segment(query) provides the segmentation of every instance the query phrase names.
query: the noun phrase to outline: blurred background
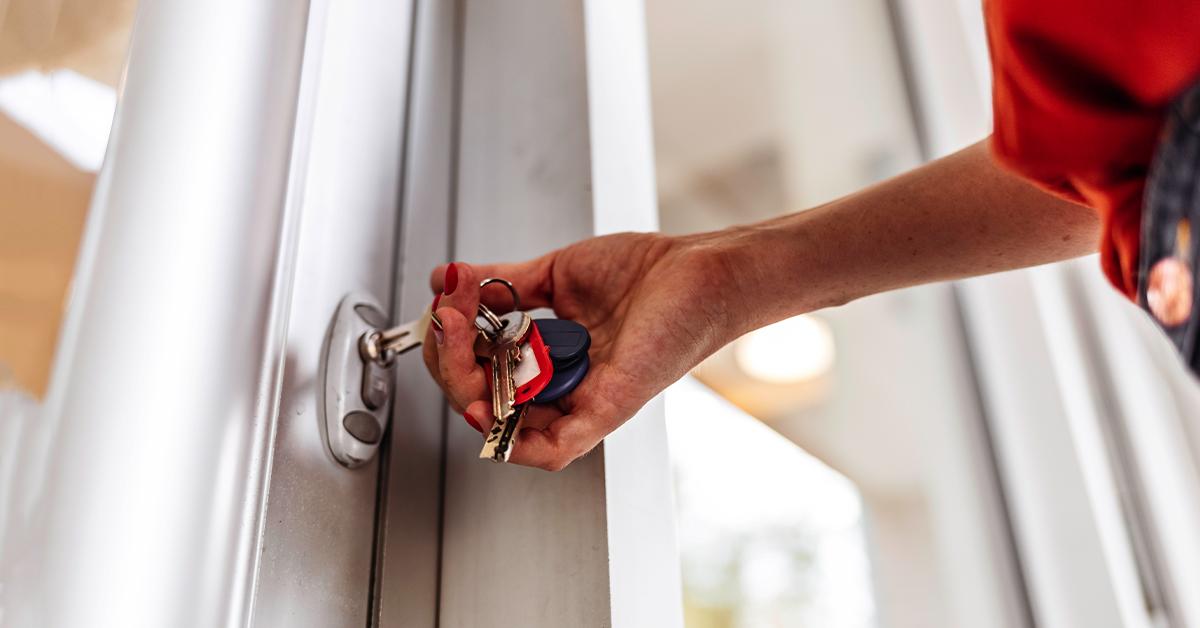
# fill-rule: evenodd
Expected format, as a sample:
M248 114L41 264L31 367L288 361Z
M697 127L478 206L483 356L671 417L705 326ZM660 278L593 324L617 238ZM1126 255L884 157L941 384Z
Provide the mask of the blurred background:
M675 482L686 621L690 628L801 626L824 628L1074 626L1200 626L1200 431L1200 391L1144 317L1108 290L1093 258L1061 265L880 295L753 332L718 353L665 394ZM670 234L710 230L812 207L978 141L990 128L987 50L978 0L646 0L661 227ZM0 417L32 413L43 395L88 205L102 161L136 4L133 0L7 0L0 7ZM0 501L7 472L0 457Z
M60 0L10 0L0 4L0 382L39 397L44 394L60 320L88 205L107 143L136 4L135 0Z
M1196 535L1197 511L1196 421L1200 414L1196 385L1142 314L1110 292L1093 257L1066 264L884 294L753 332L714 356L666 395L675 478L688 626L952 627L963 626L1199 626ZM979 0L855 0L844 2L761 0L647 0L647 15L661 227L671 234L710 230L813 207L983 139L991 128L989 66Z

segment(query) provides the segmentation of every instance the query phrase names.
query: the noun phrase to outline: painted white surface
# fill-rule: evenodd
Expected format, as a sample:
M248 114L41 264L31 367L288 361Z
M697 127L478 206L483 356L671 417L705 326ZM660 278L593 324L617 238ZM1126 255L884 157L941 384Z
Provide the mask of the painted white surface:
M586 34L587 76L593 193L593 221L595 234L599 235L623 231L655 231L658 227L657 199L644 8L642 0L584 0Z
M658 228L643 1L639 0L586 0L585 15L594 230L597 235L621 231L651 231ZM604 441L604 481L607 512L611 625L617 628L682 626L682 593L663 405L660 395Z
M644 64L644 42L639 37L638 3L546 3L531 1L502 3L470 1L465 4L462 92L457 181L457 214L453 230L454 258L482 262L528 258L606 229L653 229L655 201ZM591 626L681 626L680 598L661 403L656 401L595 451L555 474L478 460L479 436L456 414L449 417L445 484L440 623L453 626L507 625L528 627Z
M7 626L206 626L245 623L250 611L272 431L285 352L286 326L281 324L289 303L289 245L282 236L295 213L285 199L308 3L282 2L192 4L142 0L104 167L95 191L42 420L25 443L27 461L48 460L49 465L22 465L20 483L32 503L23 518L19 554L6 555L0 570Z
M444 394L427 372L418 350L395 361L395 400L381 491L379 546L377 556L374 618L380 628L436 627L440 578L444 444L447 429ZM416 319L431 303L428 270L450 258L450 228L453 223L453 192L451 184L455 155L451 142L457 122L453 103L456 80L456 4L439 0L417 0L403 179L400 235L401 251L397 264L394 311L397 322Z
M1104 549L1105 533L1096 526L1096 507L1087 489L1089 472L1077 446L1061 394L1064 382L1054 368L1046 330L1034 301L1034 289L1026 273L1001 274L965 282L963 290L970 334L977 353L983 388L1022 559L1038 625L1053 628L1123 628L1124 611L1117 585L1110 577L1108 556Z
M322 437L321 354L333 311L347 292L362 289L386 305L392 297L401 174L412 7L406 0L367 0L353 3L315 1L312 9L302 85L303 118L298 124L296 145L306 150L293 160L290 199L301 211L292 303L285 319L288 332L287 356L282 368L281 405L274 441L269 491L262 535L253 625L263 627L286 626L360 627L370 607L379 459L353 471L334 462ZM427 601L423 609L431 611L434 603Z

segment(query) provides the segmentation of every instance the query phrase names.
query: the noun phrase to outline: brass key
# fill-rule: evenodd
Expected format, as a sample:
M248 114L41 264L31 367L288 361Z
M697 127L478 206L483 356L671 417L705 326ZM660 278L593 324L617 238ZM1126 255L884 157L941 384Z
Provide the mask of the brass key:
M516 363L520 358L520 347L527 337L532 324L531 318L523 312L513 312L500 317L503 324L499 333L493 338L490 355L492 376L491 388L494 423L484 442L480 457L501 462L506 461L511 450L512 438L520 418L515 416L514 400L516 393L513 374Z

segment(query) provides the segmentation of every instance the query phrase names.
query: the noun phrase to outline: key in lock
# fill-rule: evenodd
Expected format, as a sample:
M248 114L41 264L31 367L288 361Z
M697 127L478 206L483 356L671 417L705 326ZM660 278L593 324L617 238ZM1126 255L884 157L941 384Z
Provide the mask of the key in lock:
M381 306L367 293L355 292L344 297L337 308L324 345L322 359L320 402L324 416L323 439L335 460L346 467L355 468L364 465L376 455L390 420L393 379L392 362L364 359L360 345L364 334L387 326L388 318Z
M365 293L353 293L342 299L331 325L322 359L322 405L325 416L324 439L331 454L342 465L353 468L367 463L375 454L386 431L392 409L393 367L396 357L422 344L430 325L441 326L436 313L428 310L422 318L392 327L381 306ZM486 436L480 457L502 462L509 459L521 422L531 403L552 403L575 388L588 370L587 351L591 341L586 329L576 322L545 318L534 323L526 313L519 311L519 298L511 283L498 277L483 280L481 288L496 282L504 285L512 294L515 311L499 317L481 303L475 325L479 331L475 351L484 361L493 395L493 427ZM542 342L542 329L552 342Z
M401 325L389 326L389 318L375 299L366 293L356 292L345 296L337 308L328 333L322 355L321 390L321 405L324 415L323 439L335 460L344 466L354 468L362 466L375 456L388 426L392 408L395 357L421 345L430 324L441 327L436 315L428 310L422 318ZM498 321L496 316L481 305L480 317ZM480 347L490 347L490 340L481 326Z

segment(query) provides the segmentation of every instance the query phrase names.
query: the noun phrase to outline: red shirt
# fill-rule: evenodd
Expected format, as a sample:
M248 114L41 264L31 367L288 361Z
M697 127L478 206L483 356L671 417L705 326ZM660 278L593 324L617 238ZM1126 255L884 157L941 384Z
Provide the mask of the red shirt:
M1100 249L1102 267L1115 286L1131 298L1136 298L1141 206L1145 179L1167 107L1174 98L1200 78L1200 0L984 0L993 68L994 153L1002 163L1054 193L1098 210L1104 226Z

